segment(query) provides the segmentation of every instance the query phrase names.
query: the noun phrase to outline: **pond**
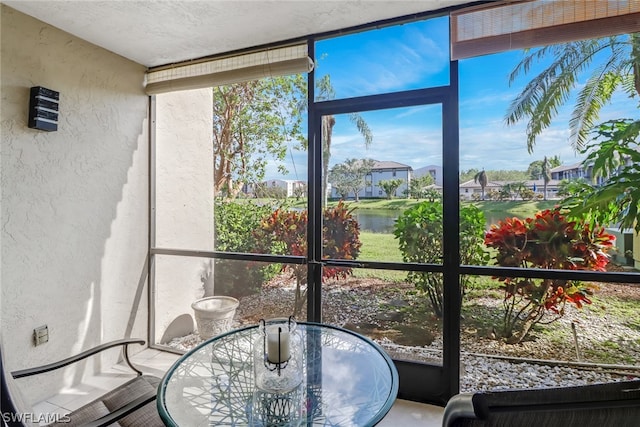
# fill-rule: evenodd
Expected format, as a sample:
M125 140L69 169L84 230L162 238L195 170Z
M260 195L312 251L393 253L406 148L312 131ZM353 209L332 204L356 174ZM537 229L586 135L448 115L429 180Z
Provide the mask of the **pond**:
M372 209L360 210L356 209L353 213L360 226L360 230L363 231L389 234L393 233L394 226L396 220L403 211L378 209Z
M353 213L360 226L361 231L389 234L393 233L395 222L402 213L400 210L373 209L362 209L364 210L355 209ZM510 215L506 213L502 215L493 212L491 216L487 217L486 227L487 231L493 223L494 224Z

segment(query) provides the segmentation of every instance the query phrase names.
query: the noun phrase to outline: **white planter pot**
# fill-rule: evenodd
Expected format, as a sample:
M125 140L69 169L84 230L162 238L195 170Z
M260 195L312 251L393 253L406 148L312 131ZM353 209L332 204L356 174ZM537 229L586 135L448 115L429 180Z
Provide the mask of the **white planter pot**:
M213 296L200 299L191 304L194 311L198 332L201 338L205 340L225 332L231 329L233 318L239 304L238 300L232 297L224 296Z

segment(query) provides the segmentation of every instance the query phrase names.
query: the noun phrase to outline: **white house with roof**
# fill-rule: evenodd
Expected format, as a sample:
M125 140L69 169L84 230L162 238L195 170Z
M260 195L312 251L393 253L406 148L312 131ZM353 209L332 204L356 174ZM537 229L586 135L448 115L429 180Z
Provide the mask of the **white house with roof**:
M381 181L396 179L400 179L404 181L396 191L393 197L406 197L405 193L409 185L413 170L411 166L393 161L383 161L373 160L374 163L370 173L365 176L366 187L358 193L358 198L387 198L387 194L379 185ZM340 198L341 196L335 188L331 188L330 197L335 198ZM348 196L355 198L355 195Z
M588 181L593 181L593 165L585 165L583 162L570 165L561 165L550 170L552 179L559 180L571 180L582 179ZM597 178L597 184L602 184L606 179L601 176ZM627 166L631 164L631 158L625 158L624 162Z
M570 165L562 165L552 168L550 171L551 178L554 180L569 180L584 179L588 180L591 179L591 167L584 167L582 163L577 163Z

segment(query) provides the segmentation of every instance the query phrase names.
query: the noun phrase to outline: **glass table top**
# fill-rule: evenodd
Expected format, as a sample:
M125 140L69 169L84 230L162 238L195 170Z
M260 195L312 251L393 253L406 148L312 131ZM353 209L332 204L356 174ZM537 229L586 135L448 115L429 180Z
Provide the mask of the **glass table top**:
M302 343L303 363L302 383L291 391L284 393L271 393L256 388L254 380L254 347L260 335L257 326L235 330L213 338L187 353L177 361L164 377L158 392L157 406L161 417L167 426L283 426L296 425L351 426L371 426L380 421L392 406L398 392L398 374L393 362L379 346L367 338L347 330L327 325L299 322L297 326Z

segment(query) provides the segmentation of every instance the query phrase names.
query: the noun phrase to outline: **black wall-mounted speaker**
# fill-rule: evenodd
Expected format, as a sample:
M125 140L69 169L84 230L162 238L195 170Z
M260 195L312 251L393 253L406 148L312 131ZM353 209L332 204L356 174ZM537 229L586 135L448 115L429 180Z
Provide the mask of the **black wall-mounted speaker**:
M58 126L59 102L59 92L39 86L30 88L29 121L27 127L47 131L56 131Z

